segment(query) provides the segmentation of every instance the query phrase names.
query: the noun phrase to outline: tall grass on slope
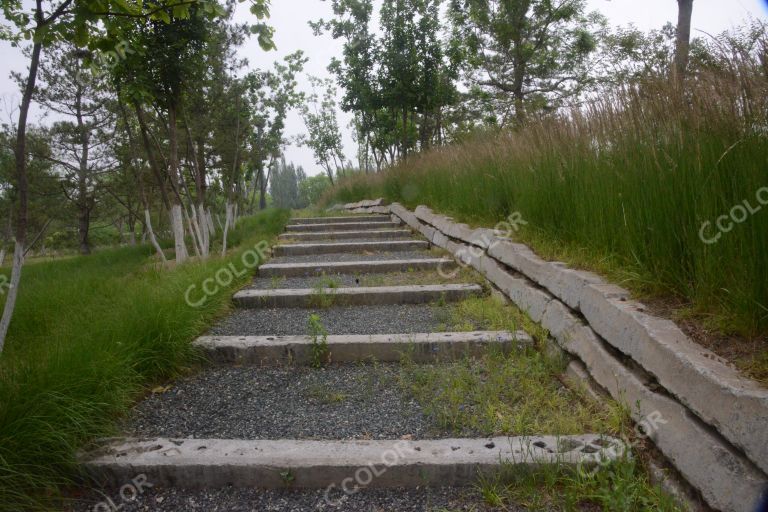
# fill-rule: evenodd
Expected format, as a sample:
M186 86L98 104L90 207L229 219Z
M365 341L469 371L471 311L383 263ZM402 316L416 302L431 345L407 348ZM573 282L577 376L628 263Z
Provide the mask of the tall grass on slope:
M691 78L684 99L667 83L645 83L608 94L578 111L537 122L515 132L505 132L428 153L379 175L357 175L338 184L323 200L345 202L380 196L409 205L425 204L469 222L492 224L518 211L527 223L520 234L521 239L588 253L592 261L610 261L634 278L634 285L689 299L700 312L713 315L723 326L750 337L768 332L768 205L761 206L756 195L768 198L768 72L757 56L735 50ZM742 218L745 199L753 210L742 223L728 222L732 229L719 235L715 220L724 215ZM704 230L704 239L720 238L713 244L704 243L699 234L705 222L712 223ZM768 40L763 32L763 48L768 47Z
M171 269L157 268L152 249L145 246L107 250L88 256L27 266L14 319L11 325L6 351L0 358L0 511L41 510L52 505L59 488L76 476L75 452L94 437L113 434L115 418L124 414L147 385L178 374L197 360L189 342L227 309L233 289L245 283L246 275L221 290L199 309L186 305L185 292L191 283L200 288L202 281L229 262L239 266L241 253L260 240L275 237L287 220L287 213L273 210L242 221L230 238L241 245L225 259L216 258Z

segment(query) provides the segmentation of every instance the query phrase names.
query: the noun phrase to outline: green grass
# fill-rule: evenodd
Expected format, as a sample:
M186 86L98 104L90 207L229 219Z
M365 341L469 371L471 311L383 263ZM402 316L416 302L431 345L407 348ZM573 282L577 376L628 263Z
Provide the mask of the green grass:
M564 435L590 433L605 434L631 441L634 435L629 418L627 405L614 402L598 403L581 391L564 388L557 379L564 369L561 361L548 358L541 349L547 334L516 307L506 305L495 297L472 299L443 307L446 327L451 330L468 330L485 329L514 331L523 328L532 335L539 348L506 354L490 349L483 358L438 365L413 365L406 357L400 379L407 392L412 394L439 425L461 436L481 435L486 436ZM528 510L595 510L641 512L648 510L669 511L678 510L671 498L649 482L643 463L644 454L635 452L632 458L622 458L592 474L576 471L564 465L553 465L526 470L509 464L490 475L479 479L475 494L489 506L502 511L521 506Z
M133 402L153 384L183 373L198 362L198 356L189 343L229 308L232 291L247 282L252 271L223 287L200 308L189 307L184 294L192 283L200 289L202 282L230 262L238 269L241 254L260 240L272 240L288 220L288 212L273 210L242 220L230 236L232 250L225 259L215 258L203 263L191 263L175 268L160 268L151 248L144 246L107 250L89 256L36 264L25 268L16 309L5 351L0 358L0 511L43 510L53 506L61 489L77 479L75 452L96 437L113 434L115 419L126 413Z
M522 130L488 134L457 145L428 152L380 174L358 175L341 181L323 198L326 203L381 197L413 207L421 203L468 223L491 226L517 212L526 223L514 236L538 249L545 248L555 255L565 253L585 266L621 275L621 284L644 293L681 298L699 315L725 331L756 338L768 333L768 206L764 206L711 245L702 242L699 233L704 222L714 222L747 199L755 210L758 190L768 186L768 134L764 128L768 112L768 78L758 70L736 63L739 75L701 74L684 103L664 85L651 84L642 89L605 96L569 117L556 117L533 123ZM707 237L715 235L710 227Z

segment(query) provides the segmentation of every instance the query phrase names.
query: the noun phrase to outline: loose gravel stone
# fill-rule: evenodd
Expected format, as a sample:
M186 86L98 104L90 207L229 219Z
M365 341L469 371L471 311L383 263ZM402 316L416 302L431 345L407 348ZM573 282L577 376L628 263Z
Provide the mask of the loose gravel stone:
M428 488L421 487L410 489L365 489L349 496L339 492L330 492L326 500L326 490L268 490L231 488L212 490L151 489L134 500L123 502L116 491L102 491L106 496L94 492L93 496L82 500L73 508L71 512L90 512L96 510L113 510L109 508L97 508L109 498L124 512L187 512L191 511L212 512L305 512L312 511L335 512L433 512L444 511L461 512L466 511L481 512L493 509L485 505L475 489L459 488ZM506 503L502 510L509 512L519 512L527 509Z
M128 436L149 437L240 439L398 439L404 436L420 439L450 436L450 432L443 431L430 421L414 398L407 395L398 382L400 366L391 364L345 364L331 365L317 369L305 367L269 367L211 368L195 376L177 381L168 391L152 395L137 405L125 427Z
M238 309L211 329L209 335L255 336L262 335L302 335L308 332L307 322L311 314L317 313L329 334L383 334L426 333L441 330L447 318L447 308L429 304L407 305L349 306L320 309L298 308L276 308Z

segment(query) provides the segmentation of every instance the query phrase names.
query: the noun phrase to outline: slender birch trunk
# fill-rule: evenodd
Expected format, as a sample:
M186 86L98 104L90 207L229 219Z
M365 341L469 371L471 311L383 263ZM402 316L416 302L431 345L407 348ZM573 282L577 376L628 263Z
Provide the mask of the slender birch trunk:
M144 212L145 220L145 224L146 230L144 235L149 237L151 243L158 253L164 263L167 261L164 253L157 240L154 232L152 226L150 212L148 208L145 208Z

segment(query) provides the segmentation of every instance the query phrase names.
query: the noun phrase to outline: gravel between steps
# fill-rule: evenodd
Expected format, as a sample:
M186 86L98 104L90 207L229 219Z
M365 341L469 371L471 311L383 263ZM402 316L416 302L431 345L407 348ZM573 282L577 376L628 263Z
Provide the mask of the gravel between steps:
M101 491L125 512L187 512L191 511L212 512L300 512L317 511L340 512L433 512L444 511L461 512L465 511L481 512L493 510L485 505L474 489L458 488L422 488L412 489L369 489L347 496L332 492L327 502L325 498L325 490L268 490L231 488L211 490L151 489L131 502L121 503L118 491ZM94 497L80 501L72 512L82 512L109 509L99 507L98 503L107 498L94 493ZM526 509L507 504L501 510L509 512L518 512Z
M286 308L237 309L210 330L211 335L255 336L264 335L307 335L307 323L311 313L317 313L329 334L383 334L422 333L438 331L445 320L446 310L430 304L413 304L409 305L350 306L321 309Z
M212 367L192 377L179 380L166 392L151 395L135 407L125 426L127 436L150 437L240 439L310 439L322 440L369 439L397 439L407 435L415 439L450 437L451 433L438 428L426 415L416 400L406 394L399 384L399 364L333 364L319 369L304 367Z
M267 263L273 264L296 263L335 262L370 261L390 260L413 259L426 259L442 257L440 253L436 251L432 252L424 250L425 251L399 251L367 253L336 253L317 255L289 256L273 257Z

